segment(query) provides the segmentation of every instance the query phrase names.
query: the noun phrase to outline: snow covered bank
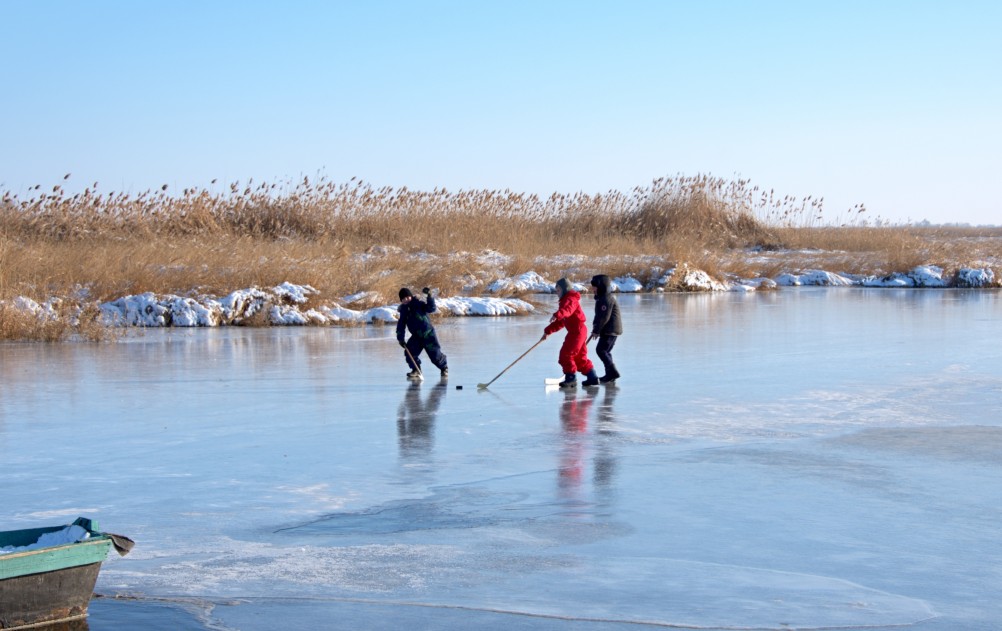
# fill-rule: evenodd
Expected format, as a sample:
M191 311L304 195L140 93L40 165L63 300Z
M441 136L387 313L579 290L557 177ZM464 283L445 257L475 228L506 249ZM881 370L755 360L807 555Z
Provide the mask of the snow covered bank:
M319 292L308 285L297 285L287 282L270 289L251 288L236 291L220 299L208 295L196 298L171 295L158 296L151 293L128 296L100 305L106 324L151 327L180 326L215 326L249 324L294 325L315 325L395 323L397 319L396 304L356 310L340 304L328 304L312 307L305 306ZM682 266L656 276L657 280L647 285L628 275L613 279L613 290L625 293L649 291L752 291L787 286L809 285L839 287L903 287L928 288L997 286L991 269L963 269L953 278L943 278L943 269L933 266L920 266L909 272L881 277L844 275L818 270L808 270L798 274L783 274L774 279L761 278L720 281L712 278L706 272ZM510 316L534 311L530 303L515 297L472 297L438 297L438 306L443 315L460 316ZM553 293L555 279L548 279L535 272L527 272L515 277L496 280L486 288L494 294ZM346 303L375 301L378 297L370 292L360 292L342 299ZM575 289L586 293L590 286L585 283L573 282Z
M222 298L206 295L198 296L158 295L151 292L127 296L99 305L102 323L108 326L165 327L211 327L233 325L312 325L316 326L393 323L397 320L396 304L379 305L380 297L375 292L362 291L343 298L338 302L323 303L314 287L286 282L269 289L254 287L235 291ZM653 280L644 283L630 275L613 278L613 291L626 293L680 291L684 292L773 290L785 286L874 287L903 288L976 288L999 287L1001 281L990 268L962 268L951 276L944 277L944 269L934 266L919 266L908 272L891 274L883 277L835 273L821 270L805 270L798 273L783 273L773 279L763 278L717 280L704 271L683 266L666 270L652 268L642 275ZM532 293L553 293L556 279L549 279L532 270L514 277L496 279L485 288L494 297L456 296L438 298L439 311L446 316L510 316L532 312L534 306L516 296ZM57 297L40 304L24 296L10 302L15 309L43 320L59 317L57 309L63 302ZM572 281L574 288L585 294L591 289L586 282ZM375 305L359 309L349 308L352 304Z
M151 327L179 326L184 327L203 326L207 327L248 324L293 325L314 325L395 323L397 319L396 305L387 305L357 310L338 304L308 307L307 303L319 293L313 287L286 282L270 289L250 288L236 291L222 298L202 296L196 298L148 293L127 296L100 305L104 322L109 325ZM513 298L448 297L438 299L438 306L441 313L457 316L509 316L532 311L534 307L524 300ZM372 294L361 292L348 297L348 303L375 298Z
M836 274L819 270L808 270L800 274L783 274L775 279L777 284L788 286L812 285L823 286L843 286L925 288L982 288L999 286L994 273L990 268L962 268L952 277L943 277L944 270L936 266L919 266L906 273L895 273L881 277L844 274Z
M961 268L953 277L944 277L944 269L934 266L919 266L906 273L896 273L881 277L849 274L841 274L820 270L805 270L799 273L783 273L773 279L763 278L718 280L703 271L683 265L663 272L655 267L646 276L656 279L645 284L630 276L616 277L613 281L613 291L628 293L660 291L751 291L776 288L780 286L880 287L939 288L983 288L1001 286L991 268ZM486 287L488 292L498 294L553 293L556 279L548 279L535 272L527 272L520 275L495 281ZM583 292L589 289L588 283L571 282L575 289Z

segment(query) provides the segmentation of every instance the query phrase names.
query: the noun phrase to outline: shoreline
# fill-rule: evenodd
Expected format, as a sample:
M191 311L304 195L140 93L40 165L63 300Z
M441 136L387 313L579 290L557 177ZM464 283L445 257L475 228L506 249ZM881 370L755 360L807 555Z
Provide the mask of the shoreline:
M9 302L0 301L0 308L12 307L16 313L40 323L64 321L71 328L77 326L86 305L90 307L97 325L105 329L175 327L258 326L349 326L396 323L397 319L396 303L385 303L378 292L362 291L337 299L324 299L313 286L285 282L270 288L251 287L237 290L223 297L205 294L185 296L150 292L129 295L105 302L55 297L41 303L22 295ZM963 267L948 275L942 268L930 265L918 266L908 272L881 276L835 273L822 270L804 270L800 273L782 273L773 278L718 280L701 270L683 265L663 272L652 269L640 274L626 274L613 278L613 291L620 293L663 293L775 291L785 287L810 286L915 289L989 289L1002 287L1002 278L989 267L975 268ZM554 280L531 271L513 277L499 278L481 288L481 295L437 296L440 317L494 317L524 315L535 311L535 306L519 296L553 293ZM575 290L587 290L587 284L572 280ZM643 284L638 278L645 277L656 279Z

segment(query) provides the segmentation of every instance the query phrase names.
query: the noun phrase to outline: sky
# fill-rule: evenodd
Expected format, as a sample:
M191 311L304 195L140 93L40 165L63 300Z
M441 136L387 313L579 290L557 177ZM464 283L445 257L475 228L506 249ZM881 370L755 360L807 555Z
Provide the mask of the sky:
M836 222L861 202L871 218L895 222L1002 224L996 183L1002 162L1002 3L991 1L639 1L533 1L201 2L6 0L0 3L1 126L0 190L26 196L29 186L65 184L72 192L98 181L100 190L138 192L166 184L171 191L236 181L279 182L322 176L339 183L357 177L378 187L489 189L536 193L627 191L664 176L705 174L743 180L783 195L824 197L825 217Z

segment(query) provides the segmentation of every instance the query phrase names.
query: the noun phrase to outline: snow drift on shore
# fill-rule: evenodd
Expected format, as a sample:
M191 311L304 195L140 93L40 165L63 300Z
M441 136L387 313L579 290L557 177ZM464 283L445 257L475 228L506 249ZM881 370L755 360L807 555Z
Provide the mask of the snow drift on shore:
M312 325L386 323L395 323L397 319L396 305L380 306L362 310L355 310L336 304L305 308L306 302L319 293L313 287L286 282L270 289L250 288L236 291L220 299L210 296L194 298L171 295L158 296L152 293L128 296L100 305L105 322L110 325L153 327L176 326L217 326L246 324L257 322L278 325ZM439 311L458 316L501 316L531 311L535 308L528 302L515 298L450 297L436 299ZM349 302L362 298L362 294L355 294Z
M307 306L308 301L317 300L319 292L313 287L286 282L269 289L254 287L235 291L222 298L211 296L187 297L149 293L127 296L99 305L104 323L110 326L165 327L210 327L241 324L314 325L396 323L397 315L396 304L354 310L345 304L378 302L380 297L372 292L360 292L344 298L338 303ZM942 269L935 266L919 266L906 273L896 273L881 277L844 274L815 270L781 274L774 279L762 278L725 281L715 280L703 271L682 266L665 271L651 270L649 276L656 279L646 285L631 276L613 278L613 290L626 293L649 291L754 291L782 286L879 287L900 288L993 287L998 285L991 269L962 268L952 277L944 278ZM547 279L534 271L497 280L486 287L488 293L508 296L469 297L461 296L437 298L439 313L452 316L508 316L532 312L534 305L514 296L529 293L553 293L555 280ZM41 305L26 297L18 297L12 303L13 307L42 319L55 318L61 299L54 298ZM590 287L586 283L572 282L575 289L585 293Z

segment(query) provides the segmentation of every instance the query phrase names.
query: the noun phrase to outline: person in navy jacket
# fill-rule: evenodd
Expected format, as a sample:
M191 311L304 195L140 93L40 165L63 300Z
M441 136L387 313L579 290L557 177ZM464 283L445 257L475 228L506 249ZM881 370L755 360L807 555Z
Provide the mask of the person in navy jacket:
M591 280L595 301L595 312L590 339L599 339L595 352L604 365L605 374L599 381L603 383L612 383L621 376L616 367L612 357L612 350L618 338L623 332L622 320L617 299L612 293L612 281L608 275L602 274L594 276Z
M434 298L427 287L422 290L426 297L426 302L416 298L409 288L404 287L399 290L400 305L398 307L398 319L396 329L397 342L405 349L405 359L411 370L407 375L410 380L421 376L421 361L419 357L422 351L426 351L429 359L441 372L442 377L448 377L447 357L442 351L435 329L428 315L437 310ZM408 330L412 335L405 343L405 335Z

